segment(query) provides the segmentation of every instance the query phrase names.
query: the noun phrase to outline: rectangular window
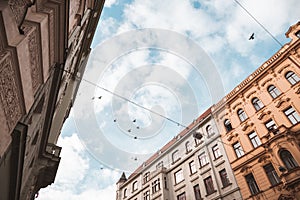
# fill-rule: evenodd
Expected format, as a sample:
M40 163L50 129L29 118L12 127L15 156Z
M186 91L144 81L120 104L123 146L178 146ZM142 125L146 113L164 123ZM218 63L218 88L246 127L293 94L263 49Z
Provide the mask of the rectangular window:
M239 142L237 142L233 144L233 148L236 154L236 155L238 158L244 155L244 152Z
M254 195L260 192L259 188L258 187L256 182L252 173L249 174L245 176L246 180L247 183L250 191L252 195Z
M143 198L145 200L150 200L150 190L149 190L145 192Z
M207 195L209 195L215 192L215 191L212 178L211 177L210 175L208 178L204 179L204 182L206 190Z
M256 133L257 132L251 132L248 136L254 148L255 148L261 145L261 142L259 138Z
M274 121L272 119L270 120L265 123L265 127L270 131L271 131L275 134L279 133L278 132L277 130L276 132L277 127Z
M195 200L201 200L202 199L201 196L199 184L196 185L192 188L194 188Z
M185 192L177 196L177 200L186 200L186 197Z
M272 164L270 164L272 163L268 164L263 167L265 171L272 186L277 184L281 182L277 174L277 173L274 168Z
M217 144L213 146L212 149L214 156L215 160L216 159L222 156L222 155L219 148Z
M202 167L209 163L208 160L207 156L206 155L204 151L203 153L199 155L200 168L201 167Z
M174 173L175 183L176 184L177 184L183 181L184 180L183 173L182 169L180 169L180 170Z
M224 169L220 171L219 170L219 174L222 182L223 188L227 187L229 184L230 186L230 182L228 178L227 173L225 169Z
M298 113L295 111L293 107L290 107L284 111L285 114L290 121L293 125L298 124L296 123L300 122L300 118Z
M192 160L189 164L191 174L197 173L196 172L197 170L196 169L195 162L193 161Z
M143 183L147 183L149 180L150 176L150 172L146 172L144 175L143 181L145 182Z
M152 193L155 193L160 190L160 180L158 177L158 179L152 182Z

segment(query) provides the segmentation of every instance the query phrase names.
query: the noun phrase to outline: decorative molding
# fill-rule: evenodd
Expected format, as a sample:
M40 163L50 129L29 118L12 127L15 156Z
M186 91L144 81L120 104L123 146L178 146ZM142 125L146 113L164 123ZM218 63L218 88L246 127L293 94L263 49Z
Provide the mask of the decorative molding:
M257 92L255 91L253 91L246 96L247 99L252 95Z
M6 52L6 55L4 55L2 60L0 60L0 100L5 114L6 120L9 130L13 129L15 125L22 115L22 110L21 105L18 94L18 89L15 78L15 72L12 66L11 60L12 58L10 54Z
M285 69L290 66L290 64L286 64L288 65L285 65L278 70L279 75L284 69Z
M261 85L263 88L267 83L272 81L272 78L268 78L268 79L264 81Z
M278 108L284 103L290 101L290 99L288 96L287 98L283 98L279 99L279 100L275 106Z

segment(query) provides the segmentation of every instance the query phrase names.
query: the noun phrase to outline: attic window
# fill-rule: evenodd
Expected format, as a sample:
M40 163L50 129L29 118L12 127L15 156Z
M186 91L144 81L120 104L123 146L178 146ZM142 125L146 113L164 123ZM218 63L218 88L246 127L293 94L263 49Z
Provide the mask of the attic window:
M300 38L300 31L297 31L295 35L299 38Z

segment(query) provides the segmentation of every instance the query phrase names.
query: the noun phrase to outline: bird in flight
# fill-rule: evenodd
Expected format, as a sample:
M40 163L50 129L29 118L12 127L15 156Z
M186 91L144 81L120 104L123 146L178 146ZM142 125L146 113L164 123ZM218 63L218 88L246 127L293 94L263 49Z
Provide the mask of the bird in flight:
M252 34L249 38L249 40L254 40L254 33L252 33Z

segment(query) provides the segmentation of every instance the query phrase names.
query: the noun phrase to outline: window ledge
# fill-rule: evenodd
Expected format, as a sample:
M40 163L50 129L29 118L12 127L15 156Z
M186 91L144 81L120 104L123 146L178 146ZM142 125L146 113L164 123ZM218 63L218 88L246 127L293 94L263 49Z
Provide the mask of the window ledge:
M222 187L221 189L224 189L232 185L232 183L228 183L228 184Z
M217 192L217 190L215 190L210 193L205 195L205 197L207 197Z

